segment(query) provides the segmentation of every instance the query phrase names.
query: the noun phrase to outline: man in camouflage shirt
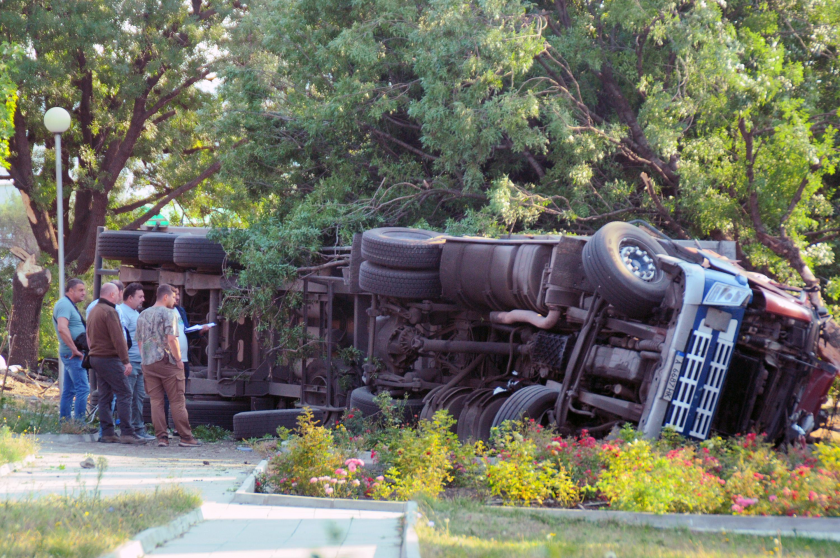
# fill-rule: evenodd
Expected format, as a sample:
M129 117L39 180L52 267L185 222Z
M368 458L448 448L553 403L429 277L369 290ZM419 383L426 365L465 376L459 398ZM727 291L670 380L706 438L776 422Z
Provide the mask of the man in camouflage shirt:
M158 287L155 305L141 313L137 321L136 340L139 346L144 376L146 392L150 398L153 424L159 447L168 447L166 416L164 408L164 394L168 396L171 406L171 413L174 424L180 435L179 447L196 447L202 445L192 435L185 403L185 377L178 338L177 317L174 310L175 298L172 288L166 284L162 284Z

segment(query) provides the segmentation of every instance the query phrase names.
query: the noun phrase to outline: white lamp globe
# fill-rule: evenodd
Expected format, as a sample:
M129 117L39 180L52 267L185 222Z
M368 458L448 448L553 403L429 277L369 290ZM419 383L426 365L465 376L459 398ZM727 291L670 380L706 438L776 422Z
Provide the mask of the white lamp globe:
M49 131L55 134L59 134L64 132L70 127L71 121L70 114L65 109L58 107L53 107L46 112L44 116L44 125Z

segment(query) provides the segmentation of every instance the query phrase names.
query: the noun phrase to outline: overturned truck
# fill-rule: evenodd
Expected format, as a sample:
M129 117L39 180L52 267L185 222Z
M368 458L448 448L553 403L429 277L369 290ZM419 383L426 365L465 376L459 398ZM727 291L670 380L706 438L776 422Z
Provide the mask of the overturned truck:
M443 408L455 416L457 434L463 439L487 439L493 426L524 416L571 434L582 429L604 435L615 425L629 421L652 438L667 426L692 439L754 431L780 442L809 434L824 418L820 411L840 364L826 329L834 324L806 291L780 284L736 265L734 242L673 241L650 225L613 222L589 237L520 235L499 239L448 236L419 229L379 228L357 235L352 246L332 249L341 262L287 286L302 294L303 304L292 325L302 325L321 345L320 356L279 364L270 335L260 334L248 318L230 324L217 315L221 291L231 285L222 273L225 252L199 229L165 229L153 231L101 231L98 245L99 257L123 262L118 272L97 268L97 287L106 274L118 274L123 282L139 281L151 291L161 282L180 286L191 321L215 321L221 325L190 345L192 375L187 387L191 420L232 428L237 436L248 437L293 424L297 408L308 405L330 422L348 407L376 413L375 394L386 391L405 402L406 417L428 418ZM338 358L350 346L362 359Z

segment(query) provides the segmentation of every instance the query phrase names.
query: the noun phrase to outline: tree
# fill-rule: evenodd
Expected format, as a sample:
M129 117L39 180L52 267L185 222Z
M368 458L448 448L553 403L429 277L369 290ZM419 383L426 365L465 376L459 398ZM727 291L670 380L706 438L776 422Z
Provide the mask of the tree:
M19 55L19 49L0 41L0 167L8 169L9 165L6 160L9 155L9 139L13 133L13 116L16 110L17 98L17 87L9 74L15 58Z
M201 122L213 119L216 96L197 87L213 78L213 72L223 55L219 49L226 36L226 29L239 15L238 1L226 7L217 2L163 0L158 2L131 0L124 2L61 0L46 3L28 0L12 0L0 4L0 32L5 39L26 46L25 53L10 76L18 85L21 100L15 111L9 171L22 197L31 228L43 257L55 260L57 253L55 194L53 166L54 140L41 123L45 107L62 106L72 110L73 124L62 140L65 203L65 259L76 275L89 269L94 260L96 228L115 216L127 228L136 228L147 218L136 210L152 202L151 215L175 197L184 196L219 170L215 157L216 143L200 130ZM23 289L16 297L13 305L41 305L37 294ZM30 362L34 355L11 355L13 361ZM128 198L127 204L117 207L110 203L116 198ZM130 192L145 192L141 200Z
M347 3L334 0L256 1L237 30L238 58L225 72L225 96L232 109L220 123L223 132L250 138L248 143L224 156L223 172L241 183L244 199L259 200L252 232L231 234L229 244L248 265L244 284L279 280L284 264L311 265L319 245L370 225L424 225L448 230L543 229L589 233L610 219L646 218L678 238L701 237L739 240L743 264L813 290L820 286L812 268L833 262L833 242L840 228L837 195L838 56L840 7L824 0L789 0L713 2L649 0L548 1L525 4L515 0L406 2L375 0ZM280 247L272 257L263 253L267 242ZM295 251L294 242L310 248Z

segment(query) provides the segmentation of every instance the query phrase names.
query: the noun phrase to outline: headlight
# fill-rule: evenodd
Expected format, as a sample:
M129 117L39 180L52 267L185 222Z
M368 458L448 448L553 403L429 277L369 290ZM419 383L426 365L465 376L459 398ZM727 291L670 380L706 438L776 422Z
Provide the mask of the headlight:
M751 289L734 286L719 282L715 282L710 290L705 296L703 301L703 305L718 306L739 307L744 305L750 298L752 294Z

